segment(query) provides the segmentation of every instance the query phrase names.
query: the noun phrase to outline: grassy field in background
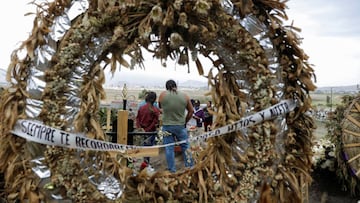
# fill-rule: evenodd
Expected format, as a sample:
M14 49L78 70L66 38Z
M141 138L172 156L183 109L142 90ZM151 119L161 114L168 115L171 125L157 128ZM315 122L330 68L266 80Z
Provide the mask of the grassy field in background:
M345 94L338 94L334 93L331 95L332 94L327 94L323 93L323 94L312 93L311 95L310 93L312 100L312 105L315 106L326 106L327 104L327 97L329 97L331 103L331 99L332 97L332 102L333 106L340 104L342 99L341 99Z
M117 100L122 100L122 89L106 89L106 99L101 102L108 103ZM327 106L327 97L331 98L331 94L321 94L311 93L310 95L312 99L312 102L313 106ZM187 89L180 89L180 90L185 92L192 98L203 100L205 101L205 100L210 98L209 96L205 96L207 90L193 89L195 90ZM138 100L139 95L143 89L128 89L127 91L127 95L129 100ZM336 105L340 104L341 103L341 99L345 94L339 94L333 93L332 95L332 104L336 109ZM145 89L148 90L155 91L158 95L165 89Z
M333 93L332 95L323 93L321 94L312 93L311 95L313 107L319 110L325 109L330 110L330 104L327 103L327 97L332 97L332 110L335 110L337 105L341 103L342 97L347 94L339 94ZM117 90L113 89L106 89L106 99L101 102L106 103L110 103L117 100L117 101L122 100L122 90L120 89ZM199 99L203 102L211 98L205 96L206 90L202 90L196 89L197 90L183 89L190 97L190 98ZM314 133L315 138L318 139L323 137L327 134L327 130L325 126L326 121L321 121L314 119L316 124L317 128ZM127 94L128 100L132 100L139 101L138 97L143 89L128 89ZM146 89L148 90L155 91L159 95L164 89Z
M122 89L106 89L106 99L101 102L106 103L111 103L111 101L123 100L122 93ZM211 97L205 97L206 90L202 90L196 89L192 90L188 89L182 89L180 90L188 94L190 98L197 99L204 102L207 99ZM139 100L139 94L144 90L142 89L129 89L128 88L127 93L128 100ZM157 93L157 97L163 91L165 90L163 89L147 89L145 90L152 91L153 91Z

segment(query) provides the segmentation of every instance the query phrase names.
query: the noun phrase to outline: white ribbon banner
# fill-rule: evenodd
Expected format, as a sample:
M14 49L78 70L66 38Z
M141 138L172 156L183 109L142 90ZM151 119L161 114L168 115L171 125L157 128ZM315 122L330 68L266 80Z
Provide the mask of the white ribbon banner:
M228 125L215 129L212 131L182 141L164 145L144 146L126 145L102 141L88 138L83 134L76 134L63 131L59 129L44 125L41 121L33 120L19 119L11 132L14 134L31 141L47 145L58 146L69 148L103 151L116 151L124 153L128 150L146 148L159 148L184 143L188 141L203 141L208 138L222 135L252 126L269 119L284 115L292 110L296 107L296 103L292 100L284 100L277 104L254 114L243 118L238 121Z

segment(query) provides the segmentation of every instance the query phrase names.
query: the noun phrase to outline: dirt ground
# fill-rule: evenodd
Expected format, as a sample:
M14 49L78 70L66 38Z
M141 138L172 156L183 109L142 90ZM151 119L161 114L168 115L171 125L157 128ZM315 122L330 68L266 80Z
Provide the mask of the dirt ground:
M342 191L342 187L334 172L327 170L322 170L316 169L312 174L313 181L309 189L309 203L356 203L360 202L360 197L352 197L349 191Z

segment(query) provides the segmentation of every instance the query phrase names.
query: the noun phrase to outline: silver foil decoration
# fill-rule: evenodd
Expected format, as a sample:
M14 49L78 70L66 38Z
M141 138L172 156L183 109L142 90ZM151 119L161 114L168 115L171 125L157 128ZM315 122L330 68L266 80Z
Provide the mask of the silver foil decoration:
M221 2L224 9L228 14L233 16L258 42L265 52L267 58L269 63L268 68L273 75L275 75L271 82L275 89L275 97L279 100L283 99L285 86L281 75L282 69L279 63L279 60L277 52L268 35L268 28L253 15L249 15L243 18L235 11L232 2L228 0L223 0ZM217 48L219 54L227 59L225 66L235 73L241 91L249 95L248 100L249 108L245 109L247 113L251 113L253 101L251 101L250 96L252 93L250 89L250 84L248 84L244 74L246 71L246 66L242 65L240 60L235 57L237 56L221 48L222 39L220 39L216 42L218 46ZM286 120L284 116L280 116L275 119L275 124L279 130L276 135L275 146L277 153L283 155L285 150L283 141L287 128ZM249 139L245 139L243 140L237 140L232 144L232 149L241 153L245 153L249 144ZM258 191L247 201L252 202L257 202L260 195ZM242 129L242 135L247 138L250 132L249 129ZM277 164L282 161L279 159L274 161L272 168L276 171ZM270 181L269 179L264 181Z
M86 11L89 5L88 0L79 0L77 1L73 1L70 8L66 9L63 15L59 16L55 19L50 33L45 38L47 43L43 45L36 48L34 52L34 57L30 71L27 88L27 92L29 93L29 98L26 103L26 113L27 117L36 119L40 113L43 107L43 102L41 101L41 97L45 88L46 84L44 77L46 68L49 68L51 59L56 52L57 47L56 42L62 39L62 38L71 26L71 21L78 16ZM65 119L68 118L72 118L78 113L79 109L80 99L75 95L78 95L79 87L82 81L82 79L76 87L71 87L71 92L70 94L74 97L67 97L71 100L65 108L69 110L65 116L64 114ZM78 74L81 76L84 72ZM78 75L77 79L81 79Z
M36 174L42 179L51 177L50 176L50 171L47 166L43 162L45 158L43 157L42 157L35 159L31 160L31 164L33 165L32 170L35 174Z
M56 53L57 46L57 42L61 40L66 33L71 27L71 21L88 9L90 3L86 0L72 1L71 6L65 10L64 14L56 17L51 28L51 32L46 37L45 35L46 44L36 48L34 52L35 54L30 71L27 88L30 97L26 101L26 113L27 117L36 119L39 115L43 107L43 101L40 100L46 86L45 77L44 79L45 72L49 67L52 56ZM73 128L72 125L75 117L79 113L81 100L78 96L83 81L82 77L88 73L104 49L105 43L111 36L104 36L106 37L93 38L92 42L95 46L85 48L87 51L80 59L80 64L71 74L68 85L69 92L65 93L67 100L65 108L66 110L65 114L60 117L68 122L67 130L72 132ZM113 176L109 176L104 173L98 172L100 174L97 181L94 180L94 175L89 176L90 181L97 186L98 190L108 198L113 200L120 197L123 191L119 182ZM36 164L32 169L40 178L46 178L50 177L50 170L40 162L43 158L31 161ZM61 195L52 194L53 199L64 199Z
M41 111L43 105L43 101L35 99L26 99L26 105L25 112L27 116L31 118L35 118L38 117Z
M70 29L71 25L71 21L81 14L85 12L88 8L89 4L87 0L77 0L73 1L70 7L63 12L65 13L61 16L56 17L55 21L52 27L51 26L51 31L49 35L54 41L58 41L62 39L66 32Z
M98 178L96 178L96 175L91 175L89 178L90 182L95 185L100 192L105 195L108 199L115 200L121 197L122 193L123 193L123 189L120 184L118 180L115 177L111 176L106 176L105 174L99 173L102 175Z
M221 3L221 4L223 8L227 13L232 15L233 14L234 8L232 2L229 0L222 0Z

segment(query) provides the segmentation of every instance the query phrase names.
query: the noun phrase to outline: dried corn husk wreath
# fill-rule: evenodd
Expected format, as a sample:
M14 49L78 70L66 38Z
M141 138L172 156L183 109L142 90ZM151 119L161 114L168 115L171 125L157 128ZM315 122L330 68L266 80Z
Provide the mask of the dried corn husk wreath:
M337 175L342 184L342 190L350 191L351 195L356 196L360 194L359 165L359 148L360 118L360 96L353 96L347 95L342 98L342 104L338 105L335 111L331 117L329 123L327 124L328 132L331 137L331 139L336 146L335 151L338 166L336 172Z
M68 198L75 202L244 202L255 200L262 202L302 202L306 200L307 186L311 181L309 174L311 168L313 120L305 114L311 103L309 92L315 89L312 80L313 70L307 61L308 57L299 47L300 40L295 33L297 28L282 26L282 19L287 18L284 10L286 6L283 1L267 0L235 0L231 1L209 0L106 0L89 1L89 9L71 22L71 26L58 43L49 66L45 71L45 87L40 98L43 103L38 119L52 127L86 133L87 137L104 140L104 134L98 122L99 103L105 96L103 87L105 67L110 64L111 71L115 71L117 62L132 69L134 64L143 64L142 47L152 53L158 59L165 62L167 58L177 59L178 64L189 65L190 59L194 60L199 74L204 75L203 65L197 55L202 55L211 60L217 72L210 71L207 76L211 90L208 94L212 97L216 110L215 128L240 120L248 111L257 112L277 103L282 99L295 99L299 106L286 117L286 129L281 130L276 119L264 122L248 129L209 139L205 150L199 155L196 166L192 169L177 173L157 172L153 176L143 173L133 176L131 170L119 164L120 157L114 158L105 152L79 152L75 150L31 143L10 133L18 118L26 118L26 103L29 96L27 80L30 76L37 48L47 45L47 36L55 19L66 11L73 1L57 0L50 3L40 4L31 35L21 46L27 50L27 56L23 59L18 58L15 49L8 72L12 82L11 87L6 90L1 107L0 170L5 174L6 188L6 198L10 201L27 199L31 202L39 202L46 198L39 185L39 179L31 170L30 160L43 149L46 162L51 171L51 181ZM276 74L270 70L267 55L257 39L242 26L234 15L225 11L223 3L231 3L239 18L252 16L266 27L268 36L274 46L280 68ZM62 116L68 111L65 107L69 96L72 73L82 64L80 59L89 48L100 52L88 70L83 74L79 94L81 101L73 126ZM121 199L109 200L89 182L88 173L84 171L83 164L94 164L118 178L125 187ZM274 81L277 74L284 85L281 97L276 94L279 90ZM238 80L244 80L250 92L244 92ZM243 152L237 149L245 139L248 145ZM94 44L93 37L106 39L100 44ZM131 64L124 59L125 54L131 57Z

